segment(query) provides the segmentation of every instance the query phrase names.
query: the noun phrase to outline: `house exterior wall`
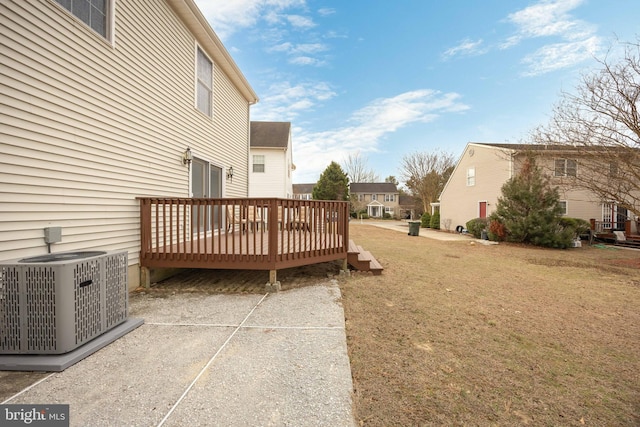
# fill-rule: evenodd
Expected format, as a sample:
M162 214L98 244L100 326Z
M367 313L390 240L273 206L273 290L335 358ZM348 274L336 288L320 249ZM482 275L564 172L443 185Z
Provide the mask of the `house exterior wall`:
M441 227L450 219L450 229L454 229L459 225L464 227L469 220L479 217L479 210L480 202L487 202L487 217L494 211L500 194L502 185L512 176L512 161L510 155L506 150L473 144L468 144L458 162L440 197L440 211ZM467 185L467 173L471 167L475 172L475 180L474 185Z
M502 186L520 169L525 157L525 153L502 147L497 147L486 144L468 143L440 197L441 228L449 218L452 230L459 225L465 226L466 222L479 216L479 207L481 202L486 202L486 216L491 215L495 210ZM577 163L577 173L580 173L580 159L573 157L565 152L551 150L545 151L533 150L536 160L536 164L550 179L550 184L558 188L561 201L566 202L567 210L565 216L587 220L594 219L600 220L603 216L603 205L596 195L584 189L577 189L572 186L570 177L554 177L554 165L556 159L575 159ZM475 171L475 185L467 185L467 171L473 167Z
M250 166L250 186L249 197L264 197L293 198L292 170L293 164L292 159L291 138L289 138L287 150L271 148L250 147L250 162L252 162L254 155L263 155L265 160L265 168L264 172L253 172L252 163Z
M199 156L216 164L234 166L234 179L225 185L225 195L232 197L248 196L248 164L249 100L214 61L213 118L205 116L195 107L196 38L168 4L160 0L137 1L117 0L115 10L114 38L111 44L51 0L3 1L0 5L0 47L3 60L0 64L0 105L2 109L0 152L0 259L10 259L46 253L43 228L56 225L62 227L62 242L53 245L53 251L100 249L128 249L133 285L137 283L136 271L140 247L138 196L189 197L190 168L182 163L182 154L188 146ZM201 48L208 54L212 47L205 44Z
M565 216L573 218L580 218L586 220L593 218L599 220L602 216L602 203L594 194L584 189L578 189L570 187L571 178L559 178L554 176L555 159L570 158L578 161L577 173L581 173L578 159L573 156L568 156L564 154L545 153L536 155L536 165L549 177L551 186L558 187L559 193L560 201L566 202L567 211ZM524 159L524 155L518 155L514 162L516 170L519 170Z
M352 193L352 197L354 208L357 212L362 209L367 209L367 206L372 204L381 208L378 216L382 217L387 208L391 209L390 215L396 217L400 214L399 193L357 193ZM389 196L393 194L393 201L385 201L385 196ZM374 194L375 194L375 201L374 198Z

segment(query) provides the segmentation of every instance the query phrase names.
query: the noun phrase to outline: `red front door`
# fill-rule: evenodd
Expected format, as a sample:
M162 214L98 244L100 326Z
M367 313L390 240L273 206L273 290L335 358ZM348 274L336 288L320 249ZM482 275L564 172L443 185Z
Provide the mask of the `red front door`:
M486 218L487 214L487 202L479 202L479 218Z

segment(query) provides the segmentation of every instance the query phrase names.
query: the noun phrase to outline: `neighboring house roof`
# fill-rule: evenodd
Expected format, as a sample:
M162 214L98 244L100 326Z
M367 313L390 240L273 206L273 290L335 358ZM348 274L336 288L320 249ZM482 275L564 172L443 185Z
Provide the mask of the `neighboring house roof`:
M520 144L498 143L479 143L471 142L467 145L483 146L504 149L511 150L517 152L525 152L529 151L534 152L559 152L578 151L582 152L587 151L594 152L605 151L609 151L613 149L620 149L616 147L598 146L589 146L588 148L584 146L576 146L565 144Z
M287 149L290 135L291 122L271 122L251 121L250 132L250 147L273 148Z
M399 197L399 205L404 206L412 206L416 204L416 200L413 196L409 195L402 195L402 193Z
M313 189L316 184L315 183L311 183L311 184L306 183L304 184L293 184L293 193L296 194L311 194L313 191Z
M191 31L202 47L212 58L217 66L221 67L230 79L250 104L254 104L258 102L258 97L233 59L216 34L211 27L209 23L193 0L166 0L174 11Z
M396 185L392 183L350 183L350 193L396 193L398 192Z

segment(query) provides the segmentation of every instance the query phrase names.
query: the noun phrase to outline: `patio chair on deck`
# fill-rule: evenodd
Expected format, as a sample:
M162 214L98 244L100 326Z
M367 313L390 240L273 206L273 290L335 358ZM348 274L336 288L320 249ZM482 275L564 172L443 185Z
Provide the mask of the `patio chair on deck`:
M244 233L247 229L248 220L241 215L240 216L241 211L240 206L231 205L227 205L227 232L231 231L233 226L235 232L235 226L239 225L242 233Z
M261 230L260 226L264 230L266 225L266 221L263 217L263 208L256 206L246 206L247 212L246 217L249 225L253 231Z
M290 224L290 228L293 229L310 231L310 227L309 208L305 206L300 206L298 210L295 213Z

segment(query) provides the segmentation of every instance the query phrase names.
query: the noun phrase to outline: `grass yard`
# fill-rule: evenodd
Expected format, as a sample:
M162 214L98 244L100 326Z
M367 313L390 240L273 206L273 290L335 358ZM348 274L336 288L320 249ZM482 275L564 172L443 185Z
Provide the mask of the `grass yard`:
M341 281L346 320L348 345L354 384L354 409L357 422L366 426L463 425L608 426L640 426L640 251L586 247L567 250L552 250L505 244L489 246L467 242L442 242L363 224L351 223L350 237L373 254L386 267L381 277L355 272L350 279Z

